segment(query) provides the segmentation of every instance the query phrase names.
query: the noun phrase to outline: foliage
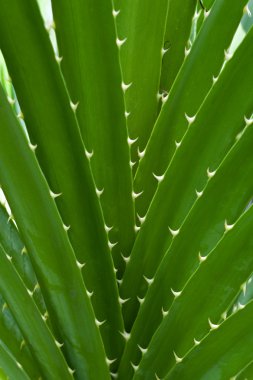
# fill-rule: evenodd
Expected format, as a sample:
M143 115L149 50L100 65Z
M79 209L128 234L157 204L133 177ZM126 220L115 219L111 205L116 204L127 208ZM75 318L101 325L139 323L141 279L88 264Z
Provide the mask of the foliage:
M136 1L52 0L53 22L47 23L41 2L40 8L35 0L0 1L1 86L0 91L0 180L2 188L0 214L0 377L4 379L69 379L92 380L121 379L211 380L253 378L252 282L253 264L253 209L251 202L253 195L253 117L253 55L252 2L221 0L186 0Z

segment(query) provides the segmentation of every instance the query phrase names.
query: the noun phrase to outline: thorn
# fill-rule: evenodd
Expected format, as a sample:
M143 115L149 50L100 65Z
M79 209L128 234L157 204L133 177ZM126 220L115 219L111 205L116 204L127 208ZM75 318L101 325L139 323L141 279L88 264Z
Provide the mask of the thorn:
M253 122L253 118L247 118L245 115L244 120L247 126L251 125Z
M22 247L24 248L21 250L21 255L26 254L27 254L27 252L26 247Z
M41 315L43 320L45 321L43 322L46 322L48 318L48 312L47 311L43 314L45 315Z
M61 56L57 56L59 55L55 54L55 58L58 64L60 65L63 59L63 57Z
M155 372L155 380L163 380L159 377L158 376Z
M155 175L155 173L152 173L154 177L158 182L159 184L162 180L163 182L163 180L165 176L165 174L158 176L160 175Z
M104 188L100 190L97 188L96 189L96 193L99 198L102 194L104 190Z
M144 296L143 298L137 296L138 302L139 300L140 305L143 304L144 300Z
M130 160L130 167L132 168L136 163L136 161L134 162Z
M68 226L64 224L63 223L63 227L66 232L70 229L71 226L70 225Z
M227 316L227 311L226 311L222 313L221 316L223 320L226 320Z
M107 224L104 224L105 230L107 233L112 230L113 226L110 226L112 227L105 225Z
M143 355L144 354L148 351L148 348L142 348L139 344L138 347Z
M163 96L163 92L159 92L158 90L157 96L156 94L157 98L158 102L162 97Z
M146 149L145 149L142 151L139 150L139 146L138 148L137 150L138 154L138 157L139 155L140 159L144 157Z
M61 193L54 193L53 191L49 190L50 194L50 196L54 199L60 196L61 195L63 194Z
M162 103L165 104L167 101L169 97L169 94L167 93L163 93L163 94L161 98Z
M21 369L23 368L21 364L17 361L16 362L17 366Z
M65 344L63 343L58 342L56 339L54 340L57 347L60 348Z
M228 61L232 58L233 54L228 51L230 50L225 50L224 52L225 56L225 60Z
M120 10L117 10L113 9L112 14L114 18L116 18L120 12Z
M200 251L199 254L199 261L202 262L206 260L208 256L209 255L203 256L202 257Z
M69 367L68 366L68 371L72 376L75 372L75 370L74 370Z
M176 363L178 363L182 362L183 358L178 357L176 353L173 351L174 356L176 361Z
M169 314L169 310L167 310L167 311L163 309L163 306L162 308L162 314L163 318L167 316Z
M116 379L117 377L118 379L118 373L116 373L110 372L111 377Z
M31 150L34 151L36 150L37 146L38 145L33 145L33 144L29 142L28 144Z
M134 231L137 233L141 228L140 226L135 225L134 227Z
M119 243L117 242L113 242L115 243L110 242L110 240L108 240L108 246L110 250L113 250L111 249Z
M246 305L242 304L239 302L238 303L238 310L242 310L241 309L245 308Z
M130 300L130 298L124 299L123 299L120 297L118 298L120 305L122 305L128 301Z
M245 297L247 285L246 282L242 284L241 286L242 292L243 290L243 294Z
M161 52L162 58L165 54L165 53L170 49L162 47Z
M75 103L74 103L70 101L70 105L73 111L76 112L77 108L79 104L79 102Z
M23 339L21 342L20 346L20 350L22 350L22 349L26 344L25 340Z
M109 366L117 360L117 358L113 359L110 359L106 357L106 362L108 366Z
M195 190L197 197L198 198L200 198L202 196L204 191L203 190L199 192L200 191Z
M7 254L6 255L7 259L11 262L12 260L12 256L11 256Z
M178 149L180 146L182 142L182 140L178 142L175 140L176 149Z
M135 193L133 190L132 194L132 198L135 199L140 196L143 192L144 191L142 191L138 193Z
M146 215L142 217L137 213L137 216L141 224L143 224L146 218Z
M116 280L119 285L121 285L123 281L123 279L118 279Z
M196 115L192 116L190 116L185 113L185 117L187 121L189 124L189 125L193 123L195 121L196 117Z
M116 45L117 43L118 48L122 48L120 47L126 42L127 38L120 40L122 39L117 38L116 41Z
M195 345L199 345L200 343L200 341L199 341L194 338L194 343Z
M77 259L76 261L77 265L79 269L82 269L85 265L85 263L80 263Z
M127 141L129 146L130 146L135 143L138 139L138 137L134 139L132 139L129 137L128 136Z
M154 276L153 278L149 278L144 275L143 276L143 277L148 284L149 285L151 285L153 283L154 279Z
M94 153L93 150L90 152L89 151L85 149L85 154L88 160L90 160Z
M250 10L248 4L244 7L243 13L244 11L244 15L246 13L248 16L249 17L253 16L252 15Z
M124 114L126 119L128 118L131 113L132 112L128 112L126 110Z
M99 320L95 318L95 323L97 327L99 327L105 323L106 321L107 320L99 321Z
M137 369L138 371L139 365L134 365L133 361L132 363L131 361L131 365L136 373Z
M169 227L169 230L174 238L176 236L179 234L180 230L181 229L174 230Z
M130 255L128 256L124 256L121 252L121 255L124 261L127 263L130 261Z
M210 319L208 319L208 322L210 326L211 330L215 330L216 329L221 325L212 323Z
M17 116L20 120L24 120L24 116L22 112L20 111L17 115Z
M119 331L120 333L126 341L128 341L130 337L130 333L128 333L125 331L123 332Z
M91 298L94 292L92 290L91 292L86 289L87 296L90 298Z
M182 291L174 291L171 287L171 291L172 293L175 297L175 298L179 297L182 293Z
M132 84L132 83L127 84L123 82L122 81L121 86L124 93L125 93Z
M213 177L215 175L216 171L217 170L211 171L210 171L208 167L207 171L207 175L209 179Z
M186 57L190 54L191 48L192 47L187 48L186 46L185 48L185 52L184 50L185 54L185 58Z
M234 227L235 224L230 224L230 226L227 222L227 221L226 219L224 225L225 229L225 233L226 232L230 230Z
M205 8L204 13L204 17L205 19L209 16L211 9L210 10L206 10Z
M14 105L15 103L15 99L9 96L7 96L7 101L8 99L9 104Z
M215 76L212 77L213 83L214 85L218 80L218 76L215 77Z

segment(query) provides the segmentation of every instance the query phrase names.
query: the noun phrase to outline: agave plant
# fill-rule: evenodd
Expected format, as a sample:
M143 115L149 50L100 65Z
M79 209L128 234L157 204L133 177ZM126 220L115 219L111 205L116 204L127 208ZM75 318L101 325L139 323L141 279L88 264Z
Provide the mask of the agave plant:
M2 189L0 215L0 378L15 380L35 379L140 380L186 380L253 379L253 289L251 280L253 271L253 206L253 148L253 33L250 9L253 5L245 0L185 0L136 1L52 0L53 21L48 23L36 0L0 0L0 48L2 53L0 99L0 180Z

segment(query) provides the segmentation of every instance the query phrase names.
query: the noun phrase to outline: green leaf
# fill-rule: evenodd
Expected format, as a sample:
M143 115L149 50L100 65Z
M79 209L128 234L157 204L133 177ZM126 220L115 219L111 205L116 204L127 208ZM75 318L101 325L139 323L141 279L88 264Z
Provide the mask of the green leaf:
M169 8L167 18L166 29L164 39L164 49L166 50L163 57L160 84L160 91L169 91L185 58L185 51L190 34L192 20L196 6L196 0L188 0L184 2L183 7L181 2L177 0L171 0L169 3Z
M176 150L172 161L166 172L163 180L160 184L135 242L131 255L131 259L126 268L120 292L123 298L132 298L123 307L124 317L127 327L131 326L136 314L139 304L136 296L144 297L147 287L147 283L143 277L152 278L165 252L172 240L178 233L184 220L194 203L197 197L196 191L201 192L233 144L237 135L241 132L245 124L244 115L251 115L253 107L253 89L251 85L253 78L253 67L249 63L253 50L251 41L253 34L253 28L222 72L218 81L213 87L200 110L195 121L190 125L180 147ZM224 97L228 98L221 111L221 104Z
M200 342L210 329L216 329L222 318L226 318L226 312L236 296L240 288L245 281L250 276L253 263L252 251L253 245L253 240L250 235L252 230L253 222L253 207L243 214L231 230L224 234L223 238L191 277L184 287L179 290L183 292L176 296L167 316L163 320L160 326L152 338L147 353L143 356L137 373L134 379L138 379L138 372L141 376L145 375L147 379L156 374L163 377L172 368L176 361L174 353L180 358L184 357L188 351L194 346L194 339Z
M0 366L1 370L0 375L1 380L14 379L25 380L29 380L28 376L20 365L10 353L5 345L4 346L2 342L0 342ZM4 371L4 374L1 372Z
M123 327L120 306L118 302L118 294L112 259L109 251L107 238L101 209L95 188L88 160L85 156L85 152L74 111L71 107L69 98L46 31L41 18L37 4L34 0L29 0L22 4L19 0L12 0L1 4L0 23L0 44L24 114L26 124L32 143L38 145L36 151L39 162L48 181L53 197L57 196L56 201L65 225L71 227L68 235L78 260L81 264L86 263L86 269L83 273L85 283L89 291L95 292L92 301L97 319L106 321L101 328L108 355L117 355L122 346L122 339L118 333Z
M231 6L230 0L221 0L216 1L208 17L204 23L191 49L191 51L184 63L169 94L168 100L165 103L160 114L146 148L144 157L141 160L135 177L134 188L136 193L143 192L141 196L136 199L136 211L142 217L145 215L154 194L157 188L157 182L153 174L160 176L164 174L173 155L176 147L175 142L179 144L188 126L188 122L184 114L186 114L191 117L195 115L208 92L213 84L213 77L217 77L224 61L224 50L228 48L232 39L234 33L242 15L242 11L246 1L242 0L237 1Z
M181 290L185 283L198 267L200 262L205 258L222 237L225 230L225 219L230 226L241 215L253 193L253 179L247 175L253 170L252 142L253 136L253 126L249 126L244 133L225 158L213 179L209 182L200 198L196 202L180 230L180 234L174 238L169 249L166 253L155 275L154 280L148 290L135 321L121 361L119 372L126 376L126 372L131 374L133 370L130 363L136 363L140 358L141 353L138 346L147 347L155 331L163 319L163 313L169 309L174 299L171 289L176 292ZM239 301L244 304L244 298Z
M134 211L132 193L132 176L130 164L130 155L128 143L123 92L121 86L121 74L118 48L116 44L116 36L114 18L112 12L112 5L110 1L101 1L95 5L93 0L86 1L76 0L71 2L67 0L61 1L53 0L52 3L55 22L57 39L59 47L59 54L62 58L61 67L73 102L79 104L76 113L80 128L87 151L93 153L90 161L97 189L104 190L100 198L104 214L105 221L107 226L113 227L109 234L110 241L118 243L112 250L115 265L118 270L118 274L121 278L124 264L121 254L128 256L132 247L135 236L134 227Z
M86 374L92 379L108 379L108 371L105 361L105 355L98 328L95 323L95 317L82 278L80 270L58 211L54 200L50 195L48 186L40 170L33 151L29 146L23 131L20 127L1 89L0 94L0 179L5 194L8 194L7 199L13 213L21 235L29 253L38 278L54 329L57 339L64 343L64 352L71 367L76 370L77 377ZM19 294L14 289L11 293L7 292L3 295L7 302L14 302L14 295ZM2 287L6 286L6 279L10 276L6 273L5 278L1 275ZM25 320L29 329L29 320ZM29 312L25 317L29 319ZM43 330L37 332L43 334ZM7 266L8 271L12 270ZM25 303L21 305L25 308Z
M145 1L145 5L141 0L122 1L114 0L115 10L120 12L116 19L118 37L120 41L125 41L120 50L120 55L122 68L123 80L125 84L132 84L125 92L126 111L130 113L127 123L131 139L138 139L132 150L132 158L134 162L138 159L137 150L142 151L145 147L157 116L158 106L158 95L161 68L162 58L162 52L166 22L167 11L169 0L163 0L156 2L149 0Z
M234 315L229 318L222 324L218 330L211 332L201 344L188 353L185 359L174 368L165 378L167 380L183 380L200 379L204 380L221 379L231 379L248 361L252 359L253 340L252 321L253 304L252 302L243 309L239 311ZM250 372L246 372L244 379L250 379Z

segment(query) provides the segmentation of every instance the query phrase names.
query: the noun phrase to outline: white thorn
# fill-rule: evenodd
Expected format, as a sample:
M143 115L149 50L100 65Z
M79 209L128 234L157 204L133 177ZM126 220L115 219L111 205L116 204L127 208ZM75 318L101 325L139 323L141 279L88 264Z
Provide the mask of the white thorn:
M136 163L136 161L134 162L130 160L130 167L133 168L133 167Z
M110 372L111 377L116 379L117 377L118 379L118 373L116 373Z
M113 359L110 359L106 357L105 360L106 358L106 364L109 366L117 360L117 358Z
M200 343L200 341L194 338L194 343L195 345L199 345Z
M206 260L208 256L209 255L203 256L202 257L200 251L198 257L199 255L199 261L202 262Z
M113 270L115 274L118 272L118 269L114 267L113 266Z
M90 298L91 298L94 292L92 290L91 292L86 289L87 296Z
M127 84L123 82L121 84L122 89L124 93L129 89L132 84L133 83L129 83Z
M230 230L234 227L235 224L228 224L226 219L224 225L225 229L225 233L226 232Z
M253 118L247 118L245 115L244 119L247 126L251 125L253 122Z
M157 98L158 102L162 97L163 95L163 92L159 92L159 90L157 94Z
M195 121L196 117L196 115L192 116L190 116L185 113L185 117L188 123L191 124Z
M218 80L218 76L215 77L215 76L212 77L213 83L214 85Z
M178 142L175 140L176 149L179 148L182 142L182 140Z
M140 305L143 304L144 300L144 296L143 298L137 296L138 302L139 300Z
M118 298L120 305L122 305L128 301L130 300L130 298L124 299L120 297Z
M116 41L116 43L119 49L125 42L126 42L127 38L121 39L117 38Z
M162 58L169 49L167 48L162 47L161 53L162 55Z
M33 144L29 142L29 144L28 144L31 150L34 151L36 150L37 146L38 145L33 145Z
M68 231L70 229L70 225L66 226L68 225L63 224L63 227L65 231Z
M12 261L12 256L11 256L7 254L6 255L7 259L10 261Z
M127 141L129 146L130 146L135 143L138 139L138 137L134 139L132 139L129 137L128 136Z
M230 50L225 50L224 52L225 56L225 60L227 61L231 59L233 55L233 54L228 51Z
M140 150L138 146L137 153L138 151L138 157L139 155L140 159L144 157L146 149L145 149L141 151Z
M143 276L143 277L148 284L149 285L151 285L153 283L154 279L154 276L153 278L149 278L144 275Z
M176 363L178 363L182 362L183 358L177 356L177 354L173 351L174 356L176 361Z
M134 227L134 231L137 232L141 229L141 227L136 225Z
M119 243L117 242L115 242L113 243L108 240L108 246L110 250L113 250L111 249Z
M224 321L227 317L227 311L226 311L222 313L221 316Z
M60 64L62 62L63 58L62 56L58 56L56 53L55 58L58 64Z
M138 214L137 215L137 216L141 224L143 224L146 218L146 215L142 217Z
M200 198L203 194L203 190L199 192L200 191L195 190L197 197Z
M164 310L162 306L162 314L163 318L167 316L169 314L169 310Z
M116 280L119 285L121 285L123 281L123 279L118 279Z
M177 236L179 234L180 230L181 229L174 230L169 227L169 230L173 237Z
M172 293L175 297L175 298L179 297L182 293L182 291L174 291L171 287L171 291Z
M210 10L206 11L208 10L204 10L204 17L205 19L209 16L211 9Z
M68 371L72 376L75 372L75 370L74 370L69 367L68 366Z
M74 103L70 101L70 105L73 111L75 112L79 104L79 102L75 103Z
M166 103L169 97L169 94L167 93L163 93L162 98L161 96L161 100L163 104Z
M120 12L120 10L117 10L113 9L112 14L114 18L116 18Z
M89 151L85 149L85 154L88 160L90 160L94 153L93 150L90 152Z
M9 104L14 105L15 103L15 99L10 97L11 96L7 96L7 101L8 99Z
M124 113L126 120L128 118L131 112L124 111L126 112Z
M33 295L33 291L32 291L27 288L27 291L30 297L34 296Z
M23 368L21 364L17 361L16 362L17 366L21 369Z
M166 174L160 175L161 176L154 174L156 173L152 173L154 177L159 183L164 179L165 175Z
M187 48L186 46L185 48L185 52L184 50L185 54L185 58L186 57L190 54L191 48L192 47Z
M55 343L58 348L60 348L65 344L63 343L58 342L55 338Z
M238 303L238 310L242 310L241 309L245 308L246 305L242 304L239 302Z
M208 319L208 322L210 326L211 330L215 330L216 329L221 325L212 323L210 319Z
M138 193L135 193L133 190L132 194L132 198L135 199L140 196L143 192L144 191L142 191Z
M136 373L137 369L138 371L139 365L134 365L133 361L132 363L131 361L131 365Z
M80 263L77 259L76 261L77 265L79 269L82 269L85 265L85 263Z
M104 190L104 188L100 190L97 188L96 189L96 193L99 198L102 194Z
M95 323L97 327L99 327L105 323L106 321L107 320L99 321L96 317L95 319Z
M120 330L120 333L126 341L128 341L130 337L130 333L125 332L127 331L121 332Z
M105 230L107 233L112 230L113 226L108 226L105 224L104 223Z
M43 321L46 322L48 318L48 314L46 311L42 316Z
M130 256L124 256L121 252L121 255L124 261L127 263L130 261L130 257L132 256L128 255Z
M17 115L17 116L19 119L24 120L24 116L22 112L20 111Z
M138 347L143 355L144 354L148 351L148 348L142 348L139 344Z
M54 193L53 191L49 190L50 194L50 196L54 199L62 195L62 193Z
M217 170L211 171L210 171L209 167L207 170L207 174L208 178L211 178L215 175L216 171Z
M163 380L159 377L158 376L155 372L155 379L158 380Z

